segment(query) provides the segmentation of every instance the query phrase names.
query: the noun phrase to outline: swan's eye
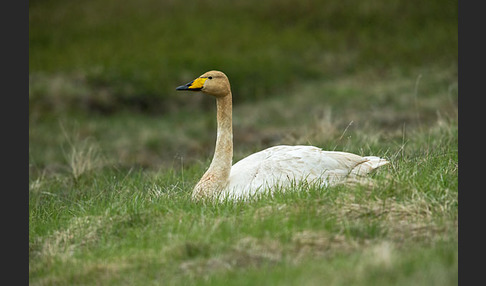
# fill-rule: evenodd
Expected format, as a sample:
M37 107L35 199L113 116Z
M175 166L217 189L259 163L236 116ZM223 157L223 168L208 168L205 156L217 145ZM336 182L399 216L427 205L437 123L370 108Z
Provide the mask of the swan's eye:
M212 79L214 77L210 76L209 75L208 79Z

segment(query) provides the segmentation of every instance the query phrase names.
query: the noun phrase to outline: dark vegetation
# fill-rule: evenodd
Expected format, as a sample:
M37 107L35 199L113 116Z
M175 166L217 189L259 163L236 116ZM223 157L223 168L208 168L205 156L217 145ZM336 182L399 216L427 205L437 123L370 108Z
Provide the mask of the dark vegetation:
M114 0L52 1L29 1L29 59L30 79L29 108L32 118L42 117L44 113L81 111L105 114L125 110L159 114L180 109L187 101L185 97L174 92L174 87L210 69L224 70L231 78L236 104L265 98L283 93L297 84L311 80L330 81L355 73L368 73L380 77L395 73L409 75L419 68L434 66L445 68L457 65L457 1L309 1L245 1L235 3L221 0L184 2L148 0L119 2Z

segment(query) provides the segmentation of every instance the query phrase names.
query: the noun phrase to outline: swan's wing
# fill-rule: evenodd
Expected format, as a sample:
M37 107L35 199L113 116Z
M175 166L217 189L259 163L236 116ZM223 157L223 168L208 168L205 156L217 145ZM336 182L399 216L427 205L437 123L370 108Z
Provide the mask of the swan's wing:
M322 149L312 146L275 146L253 154L245 158L234 164L231 170L229 181L226 191L239 196L246 196L254 193L261 189L271 188L277 186L285 187L294 182L306 181L310 183L315 182L325 185L331 184L341 180L350 174L355 175L359 175L364 174L372 170L375 165L365 164L371 159L353 154L344 152L324 151ZM359 165L364 166L356 169Z

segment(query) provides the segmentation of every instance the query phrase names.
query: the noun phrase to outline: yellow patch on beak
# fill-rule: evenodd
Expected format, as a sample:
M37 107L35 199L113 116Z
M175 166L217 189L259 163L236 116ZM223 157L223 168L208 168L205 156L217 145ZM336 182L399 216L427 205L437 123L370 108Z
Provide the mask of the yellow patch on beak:
M188 88L189 89L202 89L202 86L203 88L205 81L208 79L206 78L197 78L197 80L196 78Z

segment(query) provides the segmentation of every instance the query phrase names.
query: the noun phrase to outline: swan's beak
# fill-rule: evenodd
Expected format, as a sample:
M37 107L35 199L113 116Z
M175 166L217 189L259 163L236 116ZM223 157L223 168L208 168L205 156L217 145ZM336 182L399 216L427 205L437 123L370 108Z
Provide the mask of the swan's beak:
M176 90L186 90L199 91L203 88L204 84L204 82L208 79L206 78L198 78L193 81L186 84L187 85L182 85L176 88Z

